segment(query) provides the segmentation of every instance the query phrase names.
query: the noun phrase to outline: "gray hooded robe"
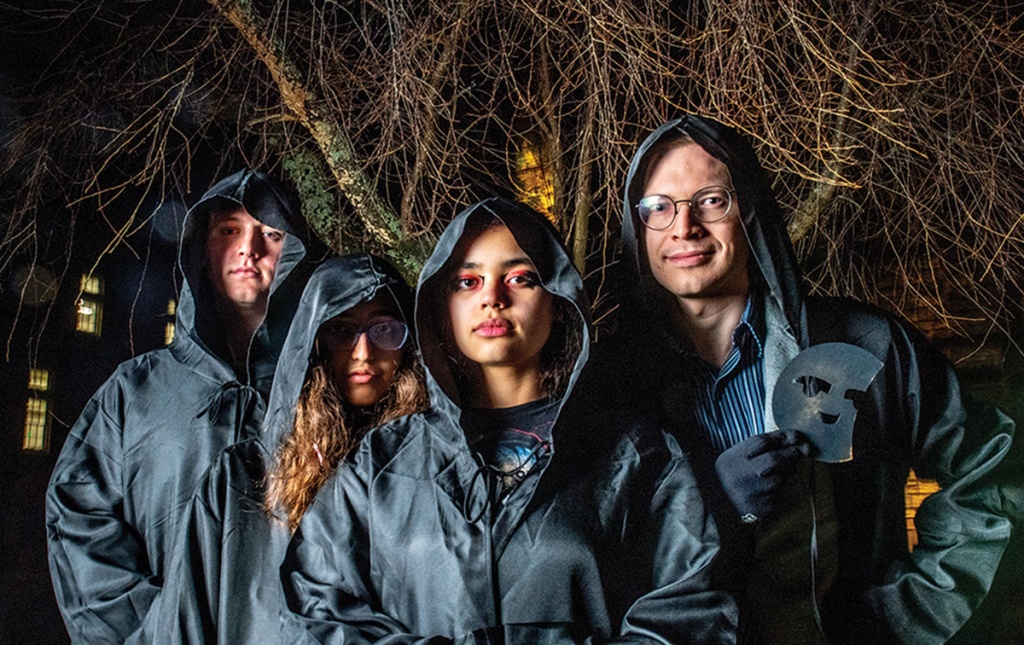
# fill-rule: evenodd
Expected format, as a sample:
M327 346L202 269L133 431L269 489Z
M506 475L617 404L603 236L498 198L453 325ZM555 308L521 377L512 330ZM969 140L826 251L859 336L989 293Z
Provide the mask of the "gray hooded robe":
M183 522L184 534L170 566L162 601L157 642L172 644L197 643L294 643L296 630L282 632L281 613L284 607L279 570L291 535L286 516L271 518L264 509L267 473L279 445L292 432L297 403L310 366L317 333L322 324L382 292L390 292L400 310L408 308L411 319L411 291L394 269L370 255L354 255L326 260L311 276L293 321L277 367L265 421L258 437L233 445L220 455L199 485Z
M224 447L251 436L263 417L277 357L309 269L305 261L308 234L298 206L278 181L259 171L243 170L216 183L187 214L179 255L184 280L176 313L175 338L169 347L148 352L123 363L89 401L69 435L59 457L48 488L46 514L50 569L56 597L73 642L86 644L150 642L156 613L150 611L161 592L165 570L171 555L179 521L200 477ZM241 204L258 221L287 233L272 283L265 320L252 338L245 373L236 374L227 361L222 327L228 322L216 319L214 295L204 272L208 220L213 209Z

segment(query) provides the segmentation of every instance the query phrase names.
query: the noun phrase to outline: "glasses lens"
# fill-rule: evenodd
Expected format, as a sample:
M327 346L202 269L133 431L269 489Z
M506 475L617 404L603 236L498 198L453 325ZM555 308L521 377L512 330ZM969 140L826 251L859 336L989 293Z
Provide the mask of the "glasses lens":
M662 230L668 228L674 219L675 215L675 205L668 197L659 195L644 197L637 206L639 216L643 224L647 227L654 230Z
M731 207L731 195L727 187L713 186L698 191L690 201L695 218L702 222L712 222L720 220L727 215Z
M400 321L395 320L391 320L372 325L366 331L370 342L379 349L393 351L401 348L406 342L408 335L408 328L406 324Z
M330 352L342 351L353 348L360 332L356 327L348 324L337 322L327 322L321 329L320 333L321 343L325 344L325 349Z

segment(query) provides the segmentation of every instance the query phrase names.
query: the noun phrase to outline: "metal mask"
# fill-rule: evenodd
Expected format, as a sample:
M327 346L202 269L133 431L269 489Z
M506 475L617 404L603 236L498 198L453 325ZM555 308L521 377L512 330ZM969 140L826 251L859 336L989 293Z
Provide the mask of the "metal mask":
M775 420L778 427L787 430L797 430L805 434L817 451L816 460L824 462L842 462L853 460L853 430L857 411L853 399L853 393L864 393L883 366L883 362L863 348L844 343L825 343L809 347L794 357L781 373L775 387L772 402Z

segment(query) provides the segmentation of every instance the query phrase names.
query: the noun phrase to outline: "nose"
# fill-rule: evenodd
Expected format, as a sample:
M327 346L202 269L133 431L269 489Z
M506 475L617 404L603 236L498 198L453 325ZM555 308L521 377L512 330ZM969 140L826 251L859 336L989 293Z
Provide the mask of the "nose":
M498 309L504 308L508 303L508 296L506 286L502 280L494 279L486 280L481 291L481 302L484 307L492 307Z
M263 252L263 238L261 232L253 229L245 229L239 237L239 246L238 248L239 254L245 257L259 257Z
M703 230L700 221L693 217L691 205L688 201L681 201L676 203L676 217L672 225L673 236L684 239L699 237Z
M358 332L355 344L352 349L352 356L353 360L366 361L370 359L372 352L367 332Z

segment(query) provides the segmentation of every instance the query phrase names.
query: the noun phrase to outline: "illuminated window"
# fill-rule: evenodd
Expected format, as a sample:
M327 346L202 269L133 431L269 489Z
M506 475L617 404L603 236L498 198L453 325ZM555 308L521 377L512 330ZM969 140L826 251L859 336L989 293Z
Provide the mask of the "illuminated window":
M103 287L102 278L98 276L88 275L83 275L81 279L81 291L86 294L99 295L103 295Z
M907 521L908 544L911 550L917 545L918 538L914 521L917 510L926 497L940 489L939 485L934 480L919 479L912 470L905 489L906 523Z
M38 392L43 392L49 390L49 370L32 368L34 369L30 369L28 388Z
M175 329L175 323L173 320L165 324L165 345L170 345L174 339ZM172 298L168 302L166 314L173 317L176 313L176 300Z
M49 424L47 400L39 398L29 398L27 404L24 430L23 449L27 451L46 452L49 447L49 435L48 430Z
M550 155L544 147L525 138L516 158L516 186L518 199L544 215L554 223L554 212L555 198L552 174L553 170Z
M101 277L92 275L83 275L81 281L81 290L83 294L77 304L76 330L82 332L100 336L102 324L103 302L102 298L103 290L103 282Z

